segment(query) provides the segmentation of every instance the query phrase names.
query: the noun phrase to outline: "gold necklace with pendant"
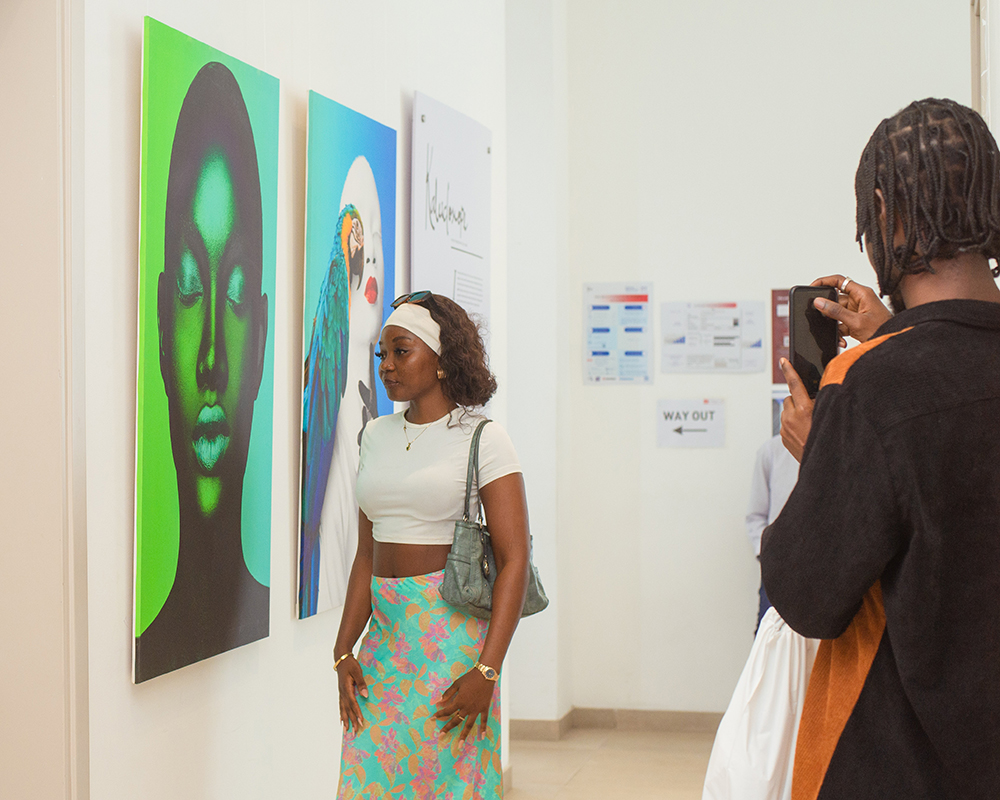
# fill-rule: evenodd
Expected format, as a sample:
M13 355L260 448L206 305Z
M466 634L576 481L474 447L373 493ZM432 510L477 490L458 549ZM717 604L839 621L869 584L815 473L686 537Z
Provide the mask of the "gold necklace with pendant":
M409 451L413 443L415 443L428 429L430 425L425 426L411 441L408 435L406 423L405 416L403 419L403 428L404 436L407 441L406 451Z

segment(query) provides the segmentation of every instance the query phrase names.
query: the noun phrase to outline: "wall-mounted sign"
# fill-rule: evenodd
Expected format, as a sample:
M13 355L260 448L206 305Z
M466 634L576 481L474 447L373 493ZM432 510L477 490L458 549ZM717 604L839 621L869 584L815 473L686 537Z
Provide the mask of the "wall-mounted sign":
M661 307L662 371L669 373L694 372L754 372L763 370L766 359L763 343L765 335L765 311L763 302L744 302L726 301L697 303L679 302L663 303Z
M664 399L657 402L657 443L659 447L690 448L723 447L725 443L725 414L724 401L719 399Z
M491 184L491 131L481 124L459 112L420 93L415 93L413 106L410 291L429 290L453 299L468 312L479 316L488 327L490 308Z
M652 283L596 283L584 285L584 379L586 383L650 383L652 374L652 336L650 315Z

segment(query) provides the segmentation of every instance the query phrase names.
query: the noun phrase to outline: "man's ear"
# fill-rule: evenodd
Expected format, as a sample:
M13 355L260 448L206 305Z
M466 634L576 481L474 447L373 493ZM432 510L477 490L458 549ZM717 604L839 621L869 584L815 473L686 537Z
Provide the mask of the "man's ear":
M882 237L884 242L890 239L887 226L887 214L886 205L883 193L879 188L875 188L875 198L879 211L879 225ZM905 242L905 233L902 220L899 213L899 209L897 208L895 215L895 224L891 239L894 247Z
M885 199L881 189L877 188L874 189L875 195L875 201L878 208L878 213L879 223L884 239L887 229L886 222L887 216Z
M257 396L262 379L268 327L268 296L262 293L254 313L255 317L254 322L254 352L255 360L254 367L255 375L254 400Z

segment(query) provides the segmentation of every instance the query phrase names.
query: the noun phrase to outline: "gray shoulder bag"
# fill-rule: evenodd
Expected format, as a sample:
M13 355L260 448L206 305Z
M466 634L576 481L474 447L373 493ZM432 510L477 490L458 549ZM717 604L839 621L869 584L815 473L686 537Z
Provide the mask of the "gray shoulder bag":
M440 592L445 601L473 616L487 619L491 617L493 587L497 571L489 532L483 518L482 504L480 499L476 521L470 520L470 504L473 479L478 487L479 443L483 428L490 420L482 420L475 430L470 447L463 519L456 521L452 548L447 557L444 577ZM532 561L532 543L529 537L528 580L524 604L521 613L522 617L534 614L546 608L549 602Z

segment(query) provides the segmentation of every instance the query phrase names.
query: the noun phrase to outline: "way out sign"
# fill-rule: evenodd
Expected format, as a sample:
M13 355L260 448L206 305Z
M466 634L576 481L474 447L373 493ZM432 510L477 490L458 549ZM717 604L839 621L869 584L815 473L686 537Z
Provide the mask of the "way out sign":
M657 443L659 447L688 448L723 447L725 443L725 424L724 401L717 399L671 399L658 401Z

